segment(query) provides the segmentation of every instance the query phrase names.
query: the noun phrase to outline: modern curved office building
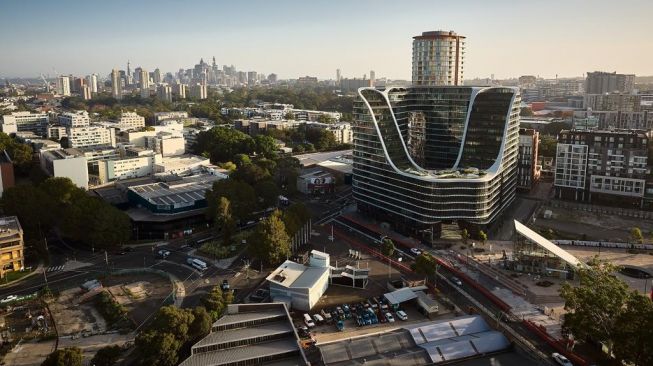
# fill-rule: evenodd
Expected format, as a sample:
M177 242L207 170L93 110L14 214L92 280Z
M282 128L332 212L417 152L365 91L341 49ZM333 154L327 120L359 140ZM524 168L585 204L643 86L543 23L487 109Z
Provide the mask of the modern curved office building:
M439 237L442 223L455 223L473 229L482 229L494 222L515 198L520 99L518 89L504 87L420 86L392 87L387 89L361 88L354 106L354 147L353 192L359 211L392 224L396 230L428 240Z

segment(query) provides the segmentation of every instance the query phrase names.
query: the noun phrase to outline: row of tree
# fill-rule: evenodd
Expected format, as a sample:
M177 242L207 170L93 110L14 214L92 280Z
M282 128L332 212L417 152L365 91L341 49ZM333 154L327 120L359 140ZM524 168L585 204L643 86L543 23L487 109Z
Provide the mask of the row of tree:
M241 154L246 155L250 155L255 153L267 158L275 158L277 149L275 139L269 136L259 135L253 138L242 132L232 129L219 126L207 131L200 132L197 137L197 141L193 148L196 154L205 156L210 158L213 163L224 163L232 160L237 155Z
M276 87L266 87L240 88L224 94L223 100L225 105L229 107L246 107L255 105L258 101L277 103L292 104L295 108L302 109L330 111L335 111L350 114L353 108L353 98L334 94L334 88L310 86L280 86Z
M56 228L65 238L84 243L90 247L97 249L109 249L116 248L127 241L131 234L131 224L127 215L99 198L88 195L83 189L77 187L67 178L52 177L37 185L29 184L23 184L7 189L0 200L0 205L5 215L14 215L18 217L24 232L26 242L33 244L40 252L42 258L47 258L42 239L49 231Z

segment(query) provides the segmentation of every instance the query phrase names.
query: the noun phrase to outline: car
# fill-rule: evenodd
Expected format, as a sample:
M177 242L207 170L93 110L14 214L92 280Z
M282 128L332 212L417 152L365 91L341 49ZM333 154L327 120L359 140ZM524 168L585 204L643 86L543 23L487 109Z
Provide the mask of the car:
M398 318L403 321L406 321L408 318L407 314L402 310L400 310L395 313Z
M386 312L388 313L385 313L385 318L386 318L388 322L392 323L396 321L395 320L391 313L390 312Z
M319 314L315 314L314 313L313 318L316 324L320 324L324 323L324 318Z
M453 275L450 279L452 283L453 283L458 286L462 286L462 281L458 278L454 276Z
M573 364L564 356L558 353L552 353L552 357L559 365L566 366L573 366Z
M227 279L224 279L221 285L221 290L223 291L227 291L231 288L230 287L229 283Z
M310 337L310 333L307 327L305 326L301 326L297 328L298 335L303 338L308 338Z
M410 252L413 254L417 256L421 255L422 253L422 251L420 249L416 248L412 248L411 247Z
M158 254L161 258L166 259L171 253L170 251L166 250L160 250L159 249Z
M19 297L16 295L10 295L4 298L5 299L0 300L0 303L5 303L13 301L17 299Z
M315 323L309 314L305 313L303 317L304 317L304 322L306 326L310 329L310 328L314 328L316 324Z
M249 297L250 302L260 303L267 299L269 295L269 291L265 289L258 289L255 293L249 296Z

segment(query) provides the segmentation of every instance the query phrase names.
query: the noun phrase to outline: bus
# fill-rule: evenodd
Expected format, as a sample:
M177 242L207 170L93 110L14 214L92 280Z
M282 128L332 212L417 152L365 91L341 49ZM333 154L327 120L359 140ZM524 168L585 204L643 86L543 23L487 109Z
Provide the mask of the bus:
M207 268L207 264L204 262L198 259L192 258L188 258L187 261L188 264L194 268L201 272L205 271Z

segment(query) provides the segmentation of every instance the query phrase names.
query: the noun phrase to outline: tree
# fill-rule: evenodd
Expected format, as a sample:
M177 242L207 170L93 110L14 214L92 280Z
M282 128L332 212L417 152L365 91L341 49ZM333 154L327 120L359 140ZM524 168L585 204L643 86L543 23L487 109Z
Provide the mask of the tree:
M267 179L256 183L254 187L258 197L261 209L265 209L276 206L280 192L277 186L271 179Z
M435 259L431 255L427 253L423 253L415 258L415 262L413 266L415 271L420 274L431 277L435 274L435 270L437 263Z
M520 116L528 117L529 116L533 116L534 114L531 108L529 107L522 107L520 111Z
M391 239L386 237L387 238L384 238L381 244L381 251L384 255L388 257L393 255L395 251L395 246L392 240Z
M139 333L135 340L135 346L140 356L139 361L140 365L145 366L175 366L178 362L178 353L182 346L181 342L177 339L173 333L165 332L160 332L149 330L144 332ZM170 329L171 332L176 330Z
M276 264L291 255L290 244L290 240L286 231L285 226L281 218L281 211L275 210L271 215L263 220L257 225L253 234L254 239L250 248L254 256L261 260L270 264Z
M283 212L282 219L289 237L293 237L300 229L303 226L310 220L311 214L303 203L294 203Z
M626 301L626 311L622 312L616 320L615 342L613 351L617 359L636 366L653 365L653 350L651 347L653 340L653 302L647 297L641 295L635 291L631 291Z
M547 157L556 157L557 142L556 138L549 136L542 136L540 140L539 150L538 151L540 155Z
M225 197L220 197L218 203L218 207L215 219L215 226L218 232L222 234L223 245L231 245L231 239L235 231L236 227L235 222L232 216L231 209L231 205L229 200Z
M192 312L188 309L183 309L170 305L161 307L156 314L150 328L161 333L166 332L173 332L175 337L183 344L185 342L189 339L189 330L194 318Z
M49 354L46 358L41 364L41 366L82 366L82 350L77 347L72 347L70 348L59 349Z
M217 181L213 185L212 189L208 190L206 194L207 206L206 215L213 222L216 217L220 197L226 197L230 202L231 212L234 220L244 222L256 208L257 198L256 193L253 187L247 183L234 178L230 178Z
M461 233L461 237L464 244L467 244L467 242L470 236L468 230L466 229L462 229Z
M90 365L95 366L114 366L117 362L121 355L122 351L121 347L117 345L111 346L106 346L98 350L94 356L91 360Z
M488 238L488 237L486 233L485 232L481 230L480 232L479 230L479 239L484 245Z
M589 268L578 267L577 272L580 282L580 286L573 286L568 283L564 283L560 290L560 295L565 302L566 313L563 320L563 327L569 330L576 339L583 340L590 339L596 342L602 342L607 345L611 353L618 331L618 320L625 310L625 305L629 292L627 285L612 274L618 269L612 264L605 262L599 262L596 258L589 263Z
M630 234L631 238L634 242L639 243L641 244L643 241L643 235L639 227L633 227L631 230Z
M189 331L189 337L192 342L195 342L210 333L213 321L211 316L204 307L198 306L193 309L192 311L194 319L190 326Z
M272 158L276 156L277 149L277 145L275 140L273 137L265 135L257 135L254 139L256 146L256 152L268 158Z
M223 292L220 286L214 286L208 294L201 299L202 304L212 319L214 321L221 317L223 312L227 305L233 303L233 294L231 291Z
M284 115L284 119L289 120L294 120L295 118L294 114L292 112L288 112Z

